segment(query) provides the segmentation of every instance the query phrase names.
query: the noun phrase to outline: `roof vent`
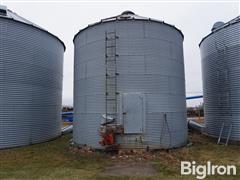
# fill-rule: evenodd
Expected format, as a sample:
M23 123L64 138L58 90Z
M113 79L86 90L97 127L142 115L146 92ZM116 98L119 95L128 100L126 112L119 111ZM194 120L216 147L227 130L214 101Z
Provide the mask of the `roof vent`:
M135 13L131 11L125 11L120 14L122 15L127 15L132 14L130 15L135 15Z
M215 23L214 24L211 30L212 31L213 31L219 28L225 24L224 22L219 21Z
M7 13L7 7L6 6L0 5L0 15L6 15Z

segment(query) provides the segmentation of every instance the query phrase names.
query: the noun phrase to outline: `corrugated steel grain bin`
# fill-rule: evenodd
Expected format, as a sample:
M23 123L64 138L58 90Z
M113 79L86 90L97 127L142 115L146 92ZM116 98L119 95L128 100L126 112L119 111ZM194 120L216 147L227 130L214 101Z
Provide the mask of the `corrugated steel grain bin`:
M222 128L222 138L228 139L227 138L229 134L231 140L240 141L240 16L226 23L216 22L212 28L212 32L203 39L200 44L201 57L202 61L203 89L204 94L205 128L206 133L214 137L219 137Z
M62 91L63 65L63 56L65 48L64 44L56 37L45 30L7 9L3 5L0 8L0 148L6 148L27 145L42 142L56 137L60 135L61 131L60 125L61 121Z
M173 26L160 21L139 16L130 11L127 11L117 16L101 20L100 22L90 25L76 34L74 38L75 53L74 62L74 126L73 139L75 143L81 145L85 144L94 148L101 149L111 144L123 148L143 148L147 147L152 148L168 148L179 147L185 145L187 141L187 131L184 70L183 47L183 35L180 30ZM114 136L114 143L105 137L107 126Z

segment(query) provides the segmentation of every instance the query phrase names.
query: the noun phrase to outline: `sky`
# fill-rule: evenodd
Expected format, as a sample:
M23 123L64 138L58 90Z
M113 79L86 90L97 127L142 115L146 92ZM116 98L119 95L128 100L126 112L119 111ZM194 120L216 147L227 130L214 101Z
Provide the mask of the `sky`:
M238 0L234 0L222 2L216 0L205 2L187 0L180 2L169 0L172 2L162 1L150 1L146 2L134 0L128 1L124 0L115 2L106 0L104 1L99 0L97 1L90 0L85 2L76 0L64 1L53 0L46 2L46 0L39 1L24 0L26 1L7 0L3 1L1 0L0 3L7 6L8 8L25 18L42 27L60 38L66 44L66 50L64 56L64 67L63 90L63 105L73 105L73 57L74 53L73 38L76 33L88 25L98 21L101 19L120 14L126 10L130 10L141 16L148 17L165 21L167 23L174 25L184 33L184 54L185 68L186 90L187 96L202 94L202 85L201 62L199 47L198 45L202 38L210 33L212 25L217 21L221 21L226 22L234 18L240 14L240 6ZM194 106L201 103L202 99L197 100L192 100L187 102L187 106Z

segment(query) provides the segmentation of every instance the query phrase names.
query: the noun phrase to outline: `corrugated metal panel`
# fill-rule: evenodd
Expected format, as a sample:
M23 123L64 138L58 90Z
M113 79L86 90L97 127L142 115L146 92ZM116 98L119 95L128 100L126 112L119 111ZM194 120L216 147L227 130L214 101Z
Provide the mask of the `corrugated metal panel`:
M31 26L31 27L39 29L47 33L51 36L52 36L60 41L64 47L64 51L65 49L65 44L56 36L52 34L43 28L24 18L20 16L14 12L6 8L8 7L4 6L1 6L6 10L6 14L1 14L0 12L0 18L8 19L9 21L13 21L25 24Z
M62 96L63 60L64 47L60 41L44 31L30 26L24 23L20 23L6 18L0 18L0 149L4 148L27 145L42 142L56 137L60 135L60 131Z
M240 98L240 83L239 81L240 77L240 73L239 69L240 65L240 21L235 21L238 19L235 19L234 23L228 23L220 29L212 33L201 41L200 46L202 61L203 84L204 100L205 120L206 132L210 135L215 137L219 136L221 127L223 122L228 126L233 125L233 127L230 139L240 141ZM227 137L228 132L230 128L224 128L223 137Z
M120 111L120 96L124 93L142 93L145 97L145 114L144 129L143 133L137 134L126 134L120 137L117 137L117 141L123 146L131 147L131 145L140 146L145 145L170 148L185 145L187 141L187 130L185 92L184 63L183 58L183 37L177 30L165 24L149 21L140 20L136 21L124 20L119 21L111 21L92 26L80 32L74 39L75 50L74 69L74 125L73 138L75 143L80 144L86 144L96 148L103 148L98 144L99 138L98 131L102 118L102 114L105 114L105 101L106 90L105 83L106 79L105 52L105 31L115 31L118 37L116 47L118 56L116 60L117 74L117 92L120 92L117 98L118 110L118 114ZM122 125L123 121L119 115L116 121ZM135 139L142 139L142 142L136 142ZM167 120L163 119L166 115Z

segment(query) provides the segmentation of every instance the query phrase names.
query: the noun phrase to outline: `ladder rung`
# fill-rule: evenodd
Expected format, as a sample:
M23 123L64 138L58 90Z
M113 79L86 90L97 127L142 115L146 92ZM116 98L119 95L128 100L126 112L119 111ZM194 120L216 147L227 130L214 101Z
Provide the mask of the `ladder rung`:
M116 39L118 39L120 37L115 34L117 33L107 33L106 38L111 39L111 38Z
M112 54L114 55L106 55L106 58L110 58L110 57L114 58L120 56L116 54Z
M116 59L109 59L111 60L106 60L106 62L116 62Z
M116 31L109 31L107 32L105 33L107 34L116 34Z
M111 81L110 83L110 79L112 78L108 78L109 80L108 82L107 80L107 85L116 85L116 82L115 81ZM114 80L114 79L113 78L113 80Z
M113 99L117 100L116 94L115 93L111 95L108 94L106 98L107 100L110 99L108 100L113 100Z
M114 97L115 99L115 94L116 96L115 92L110 92L112 93L108 92L107 93L107 97L108 95L110 99L110 97L113 98Z
M116 86L116 83L107 83L107 86L108 84L110 88L108 89L111 89Z
M107 67L106 71L107 70L110 72L116 72L116 67L112 65L108 64L107 63L106 69Z
M112 75L108 74L105 76L109 78L114 78L118 76L114 75L110 74Z
M111 37L107 37L107 40L114 40L118 38L118 36L115 36Z
M107 92L104 94L108 95L112 94L113 96L114 94L117 95L119 94L119 92L113 92L111 93Z
M117 46L106 46L106 48L112 48Z
M106 37L106 42L117 42L115 41L119 38L115 36L111 37Z
M111 93L113 96L115 94L116 96L117 94L118 96L119 92L114 92L116 93ZM106 95L109 95L110 93L106 92Z

